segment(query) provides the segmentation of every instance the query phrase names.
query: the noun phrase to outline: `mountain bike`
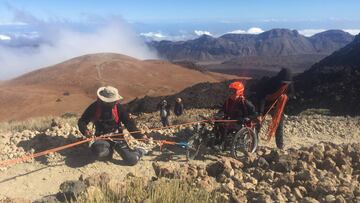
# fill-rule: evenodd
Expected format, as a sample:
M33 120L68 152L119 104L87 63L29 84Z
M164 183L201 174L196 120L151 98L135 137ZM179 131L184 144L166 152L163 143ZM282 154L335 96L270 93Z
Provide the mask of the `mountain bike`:
M258 136L256 132L256 121L248 119L244 119L242 122L230 120L223 120L221 116L217 116L213 120L208 121L211 126L211 130L207 130L204 124L198 126L197 132L192 135L188 140L187 149L187 159L196 159L209 152L209 150L216 151L216 147L220 148L222 152L230 151L231 156L237 159L242 155L247 155L256 151L258 144Z

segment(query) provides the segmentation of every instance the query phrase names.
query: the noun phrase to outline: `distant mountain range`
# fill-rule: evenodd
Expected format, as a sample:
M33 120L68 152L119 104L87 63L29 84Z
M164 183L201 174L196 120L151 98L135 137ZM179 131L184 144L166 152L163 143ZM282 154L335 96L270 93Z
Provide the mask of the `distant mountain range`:
M205 35L193 40L172 42L174 41L153 41L149 43L149 46L156 50L162 58L172 61L191 61L211 69L236 69L240 68L247 69L272 69L276 70L282 67L290 67L300 72L307 69L315 63L351 42L355 36L341 30L331 30L316 34L310 37L306 37L300 34L296 30L280 29L274 29L258 34L226 34L217 38Z

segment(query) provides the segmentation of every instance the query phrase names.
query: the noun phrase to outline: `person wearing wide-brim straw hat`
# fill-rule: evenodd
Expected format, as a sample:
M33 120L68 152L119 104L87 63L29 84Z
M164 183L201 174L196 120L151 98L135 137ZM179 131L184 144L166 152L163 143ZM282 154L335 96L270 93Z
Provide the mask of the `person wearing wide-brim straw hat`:
M122 133L130 131L139 131L134 120L131 119L129 115L120 102L123 98L115 87L109 86L101 87L97 90L97 101L93 102L84 112L78 122L79 129L83 135L89 137L94 136L98 136L113 133ZM91 144L90 148L94 155L100 160L108 160L112 159L113 151L117 151L124 161L129 165L135 165L143 154L144 155L146 151L140 148L132 150L130 149L125 141L113 142L106 140L97 140ZM95 125L95 133L91 132L87 127L90 121ZM142 134L138 133L136 134L131 134L136 138L147 138Z
M115 102L123 99L123 97L119 95L118 90L115 88L111 86L106 86L108 87L100 87L97 91L97 96L100 100L104 102L109 103Z

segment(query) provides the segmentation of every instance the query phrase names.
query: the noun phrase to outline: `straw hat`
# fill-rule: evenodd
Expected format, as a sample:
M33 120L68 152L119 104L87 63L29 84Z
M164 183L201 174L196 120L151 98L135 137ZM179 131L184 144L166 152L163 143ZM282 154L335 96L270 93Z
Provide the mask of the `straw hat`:
M109 86L105 86L107 87L100 87L97 91L97 95L100 100L104 102L109 103L117 101L123 99L123 97L119 95L118 91L115 87Z

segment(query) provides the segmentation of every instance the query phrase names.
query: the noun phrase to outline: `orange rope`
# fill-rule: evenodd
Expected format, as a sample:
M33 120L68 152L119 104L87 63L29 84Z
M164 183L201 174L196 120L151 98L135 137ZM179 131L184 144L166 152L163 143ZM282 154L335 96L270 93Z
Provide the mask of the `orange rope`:
M93 140L102 139L115 139L110 137L125 135L125 133L116 133L118 134L113 134L105 136L95 137L89 138L66 145L47 150L33 154L29 155L26 155L18 158L2 161L0 163L0 167L5 167L9 165L14 164L28 160L42 156L59 151L69 148L77 146L81 144L89 142ZM203 120L199 121L191 122L175 125L158 128L150 129L150 131L154 131L164 129L183 126L188 125L192 125L198 123L203 123L211 121L212 120ZM213 121L217 122L224 121L222 122L229 121L234 122L234 120L214 120ZM166 141L160 141L163 143L167 143L169 144L174 142ZM143 131L132 131L134 132L129 132L130 134L133 133L139 133ZM140 140L147 140L145 139L137 139Z
M26 155L15 159L9 160L7 160L0 162L0 166L3 167L13 164L32 159L38 157L42 156L55 152L76 146L90 141L94 139L92 138L88 138L77 142L66 145L51 149L47 150L37 153L30 155Z
M268 140L271 140L272 136L273 138L275 134L280 122L285 105L288 99L288 98L286 94L284 94L279 97L279 100L276 106L276 110L275 114L274 114L271 122L268 129Z

